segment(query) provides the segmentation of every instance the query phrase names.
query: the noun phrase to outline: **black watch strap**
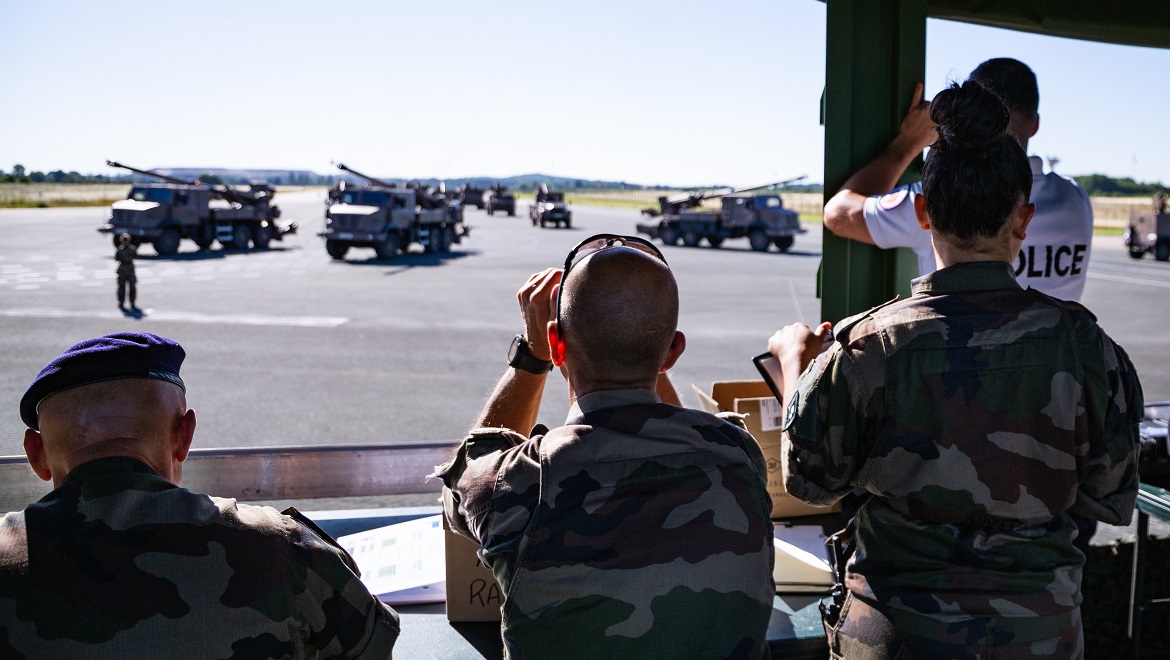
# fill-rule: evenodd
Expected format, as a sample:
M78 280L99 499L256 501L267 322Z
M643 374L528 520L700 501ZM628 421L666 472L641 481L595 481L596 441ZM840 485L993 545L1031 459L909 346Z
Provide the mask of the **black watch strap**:
M530 353L528 345L523 335L516 335L510 348L508 363L511 367L523 370L536 375L548 374L553 368L553 362L538 359Z

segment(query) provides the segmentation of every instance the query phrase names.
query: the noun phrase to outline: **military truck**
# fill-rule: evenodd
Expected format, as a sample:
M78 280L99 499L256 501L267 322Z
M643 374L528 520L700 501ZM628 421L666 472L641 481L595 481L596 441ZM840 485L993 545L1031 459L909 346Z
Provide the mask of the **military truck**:
M535 195L534 200L529 207L529 216L534 227L538 225L543 228L550 224L560 227L571 228L571 213L565 200L563 192L550 192L545 184L541 184Z
M785 185L806 178L801 177L788 181L738 189L722 189L714 191L701 191L673 197L659 197L659 208L649 208L641 211L645 215L659 220L655 223L637 224L637 231L660 239L665 245L675 245L681 240L685 246L696 247L704 238L711 247L719 248L725 239L747 237L754 251L767 251L772 244L783 252L791 249L796 235L807 232L799 224L797 212L784 208L779 194L746 194L752 191ZM703 200L721 198L721 207L717 209L705 209L701 207Z
M98 232L111 234L114 247L119 245L118 237L123 233L130 234L133 245L152 244L159 256L171 256L177 253L183 238L193 240L200 250L208 249L217 241L226 249L268 248L272 240L282 240L285 235L295 233L298 225L277 223L281 210L271 202L274 187L262 182L251 183L247 192L227 186L211 186L135 168L113 161L106 161L109 166L160 179L166 183L133 184L127 199L114 203L108 223L98 228Z
M347 186L343 180L329 192L325 217L325 229L317 235L324 237L327 254L334 259L343 259L351 247L372 247L379 259L389 259L405 251L413 244L421 244L427 253L445 253L470 233L462 221L462 205L450 203L444 196L434 196L418 184L399 185L378 180L339 163L337 167L367 181L367 185L357 187Z
M485 209L485 191L468 182L459 187L460 200L464 207L473 206L480 210Z
M1124 233L1124 241L1132 258L1141 259L1148 251L1153 251L1155 259L1159 261L1170 261L1170 216L1167 212L1165 194L1155 195L1153 213L1147 214L1131 214L1129 225Z
M485 206L488 215L492 215L498 211L506 212L508 216L515 216L515 200L514 196L505 185L497 183L492 185Z

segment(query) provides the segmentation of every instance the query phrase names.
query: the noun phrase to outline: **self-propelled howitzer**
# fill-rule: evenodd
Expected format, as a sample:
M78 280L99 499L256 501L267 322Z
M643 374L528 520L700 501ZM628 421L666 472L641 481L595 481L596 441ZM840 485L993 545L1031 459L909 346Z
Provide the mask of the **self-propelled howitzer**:
M772 244L783 252L791 248L796 235L804 232L794 211L785 208L779 195L775 193L749 193L762 189L782 186L806 178L802 176L788 181L737 189L727 188L659 198L660 209L644 209L643 214L656 219L656 223L645 223L636 225L639 232L661 239L664 244L675 245L681 240L684 245L695 248L704 238L711 247L719 247L725 239L747 237L754 251L767 251ZM722 198L718 209L701 209L702 201L717 197Z
M202 249L208 249L217 240L226 249L268 248L271 240L281 240L285 234L295 233L297 224L277 224L281 210L271 202L274 189L266 183L251 183L247 192L228 186L212 186L126 165L108 159L107 165L159 179L164 183L133 184L127 199L114 203L108 224L98 228L99 232L112 234L115 247L121 234L129 234L134 245L151 243L160 256L176 255L183 238L191 239Z

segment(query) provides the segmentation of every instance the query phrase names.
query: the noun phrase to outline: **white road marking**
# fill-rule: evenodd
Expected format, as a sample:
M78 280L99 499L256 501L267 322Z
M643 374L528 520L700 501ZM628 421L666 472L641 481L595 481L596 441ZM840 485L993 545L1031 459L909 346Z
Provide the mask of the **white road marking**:
M232 325L333 328L347 323L350 319L346 317L308 316L286 316L255 314L207 314L195 312L176 312L145 310L144 320L209 324ZM0 317L31 318L88 318L111 319L124 318L123 314L115 312L83 311L29 308L21 309L0 310ZM37 284L28 288L37 288Z
M1087 275L1090 279L1096 279L1121 283L1142 285L1161 288L1170 288L1170 281L1164 281L1143 279L1099 273L1090 271Z

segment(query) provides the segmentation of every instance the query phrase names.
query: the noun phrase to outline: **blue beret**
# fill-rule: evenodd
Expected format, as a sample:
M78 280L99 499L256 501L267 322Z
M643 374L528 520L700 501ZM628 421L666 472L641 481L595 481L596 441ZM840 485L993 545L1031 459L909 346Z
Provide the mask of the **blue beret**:
M46 365L31 383L20 402L20 417L29 428L39 430L37 418L39 404L48 397L68 389L104 381L132 378L154 378L174 383L185 390L185 386L178 374L186 353L179 344L169 339L148 333L124 332L83 341L73 346Z

